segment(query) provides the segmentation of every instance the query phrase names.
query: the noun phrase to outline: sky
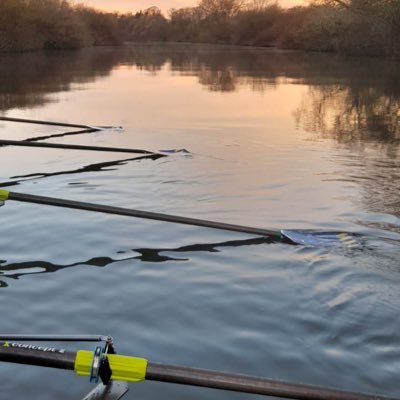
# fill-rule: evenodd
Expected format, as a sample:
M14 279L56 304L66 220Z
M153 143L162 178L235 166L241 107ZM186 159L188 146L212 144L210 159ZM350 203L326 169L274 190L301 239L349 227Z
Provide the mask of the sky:
M135 12L139 10L148 8L152 6L157 6L165 13L172 8L180 8L194 6L198 4L199 0L76 0L72 3L82 3L88 6L107 11L131 12ZM287 7L302 4L304 4L305 0L277 0L282 6Z

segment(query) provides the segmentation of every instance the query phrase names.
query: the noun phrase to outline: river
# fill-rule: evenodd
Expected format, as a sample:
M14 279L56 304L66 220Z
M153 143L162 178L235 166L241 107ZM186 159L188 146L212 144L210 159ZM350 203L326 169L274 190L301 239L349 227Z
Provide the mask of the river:
M0 211L3 234L0 243L0 304L2 333L63 334L112 334L119 353L144 357L152 361L227 371L399 397L400 345L400 63L366 58L343 58L336 55L278 51L266 49L181 44L177 45L142 45L63 52L0 55L0 116L115 127L97 132L48 138L48 142L149 149L153 151L186 149L155 160L114 153L16 147L1 147L0 186L9 190L273 229L345 230L363 235L361 248L313 248L268 241L253 235L7 201ZM0 399L78 400L92 387L88 381L69 372L2 363L0 367L2 384ZM150 382L133 385L127 399L250 399L255 396ZM0 138L18 140L70 132L74 129L0 121Z

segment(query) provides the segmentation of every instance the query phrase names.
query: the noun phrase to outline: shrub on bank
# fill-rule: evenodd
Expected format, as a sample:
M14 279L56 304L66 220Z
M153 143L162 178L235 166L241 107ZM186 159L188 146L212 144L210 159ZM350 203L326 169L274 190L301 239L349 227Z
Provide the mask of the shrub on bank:
M0 51L24 51L44 49L76 49L95 44L117 44L121 43L117 18L105 13L80 6L74 7L66 0L0 0Z

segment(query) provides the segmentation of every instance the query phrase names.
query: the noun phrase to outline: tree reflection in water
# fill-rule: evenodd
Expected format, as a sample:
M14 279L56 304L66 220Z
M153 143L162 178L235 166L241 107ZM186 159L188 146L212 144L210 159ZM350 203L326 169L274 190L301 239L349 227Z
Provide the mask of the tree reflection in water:
M333 55L278 51L266 49L203 45L137 45L118 48L88 49L76 52L66 52L23 54L3 54L0 66L0 73L3 78L0 83L0 112L15 108L38 107L55 100L50 95L55 92L70 90L72 84L89 82L109 75L113 69L123 65L147 71L154 75L165 69L182 76L196 77L199 84L211 91L228 92L244 87L259 92L273 90L283 81L306 86L308 91L294 113L295 122L300 129L316 134L318 138L331 138L353 150L354 161L360 165L358 178L348 177L364 187L364 199L369 209L400 216L400 205L398 201L400 160L399 154L400 132L400 67L396 62L364 58L343 58ZM372 146L374 150L373 156L365 150Z

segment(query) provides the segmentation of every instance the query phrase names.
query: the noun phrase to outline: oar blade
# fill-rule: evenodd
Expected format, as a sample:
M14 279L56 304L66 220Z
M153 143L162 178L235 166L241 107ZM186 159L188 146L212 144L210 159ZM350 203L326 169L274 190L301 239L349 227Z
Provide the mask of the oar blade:
M361 245L358 235L354 233L331 231L333 232L325 231L295 230L281 230L281 234L283 238L297 244L309 247L328 248L332 248L339 247L349 249L355 249L360 247Z

